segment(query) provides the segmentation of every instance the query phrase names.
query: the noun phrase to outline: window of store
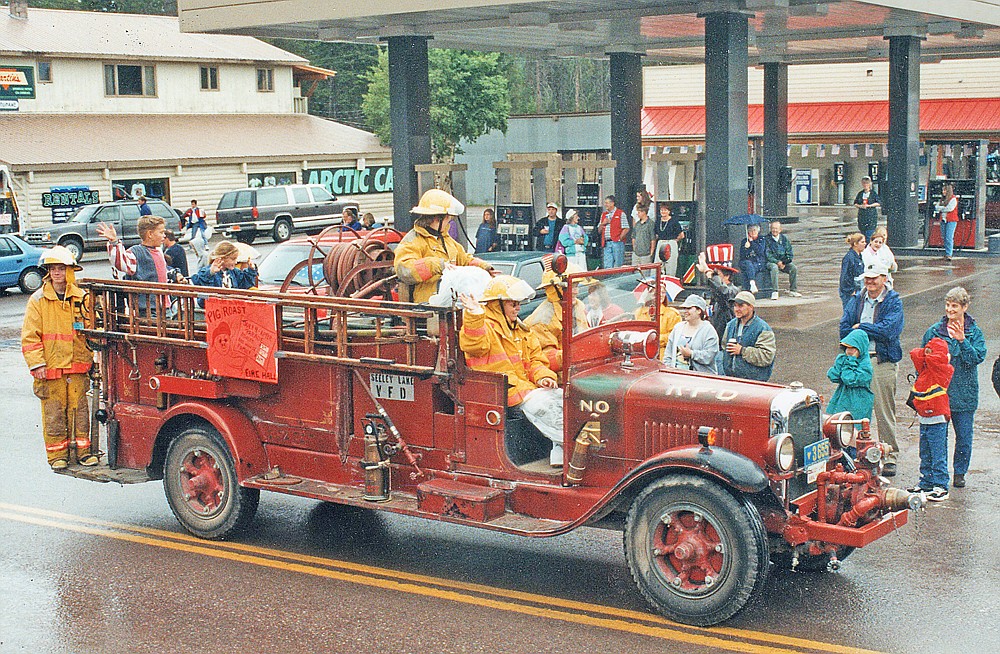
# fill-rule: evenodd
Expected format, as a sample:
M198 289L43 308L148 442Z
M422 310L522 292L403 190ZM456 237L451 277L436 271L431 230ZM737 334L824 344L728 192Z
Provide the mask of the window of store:
M152 97L156 96L156 87L155 66L145 66L126 64L117 65L111 64L106 64L104 68L105 96L143 96Z
M134 199L143 195L149 199L162 199L169 202L169 180L165 178L140 178L136 179L112 180L113 200Z
M52 65L50 61L39 61L37 64L37 79L38 83L52 83Z
M257 88L258 92L274 92L274 72L273 68L257 69Z
M297 183L297 174L294 172L267 172L263 173L256 173L248 174L248 187L255 188L274 186L291 185Z
M201 86L201 90L212 91L219 91L218 76L218 68L213 66L200 66Z

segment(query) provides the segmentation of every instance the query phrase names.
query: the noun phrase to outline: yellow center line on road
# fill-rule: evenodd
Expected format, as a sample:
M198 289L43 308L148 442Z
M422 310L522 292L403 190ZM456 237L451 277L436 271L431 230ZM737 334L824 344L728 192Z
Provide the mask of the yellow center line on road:
M68 525L57 522L4 513L0 515L14 520L183 551L362 584L465 603L491 606L498 609L561 620L741 652L783 652L807 650L844 654L880 654L873 651L765 632L728 628L699 628L675 623L653 614L446 579L415 574L332 559L237 543L204 540L185 534L106 521L42 509L0 502L0 509L98 526L104 529ZM544 605L660 625L664 628L623 622L589 615L577 615L545 608ZM531 607L455 593L453 589L540 604L544 607ZM328 570L316 570L315 565L382 577L376 579ZM744 642L735 643L712 636L759 640L766 645L760 646ZM399 582L399 580L442 587L428 588ZM292 563L257 558L260 556L281 558ZM778 648L773 645L785 645L796 649ZM157 537L148 538L118 531ZM156 539L167 539L180 542L166 542Z

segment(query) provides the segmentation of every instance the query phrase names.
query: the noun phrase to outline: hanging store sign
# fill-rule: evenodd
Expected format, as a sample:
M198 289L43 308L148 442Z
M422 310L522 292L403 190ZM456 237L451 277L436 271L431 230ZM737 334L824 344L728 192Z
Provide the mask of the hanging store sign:
M334 195L357 195L381 193L388 193L393 191L393 170L391 165L386 166L366 167L360 170L355 167L331 169L310 169L302 171L304 183L311 184L320 184L324 186Z
M35 99L34 67L12 66L0 66L0 98Z

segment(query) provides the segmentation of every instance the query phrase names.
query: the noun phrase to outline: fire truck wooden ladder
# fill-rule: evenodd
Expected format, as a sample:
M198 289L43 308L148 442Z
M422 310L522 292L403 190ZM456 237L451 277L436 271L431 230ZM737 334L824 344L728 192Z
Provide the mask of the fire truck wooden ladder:
M447 377L459 358L453 330L454 317L453 310L374 300L280 294L272 292L128 281L87 279L80 283L94 298L90 310L90 328L83 332L92 338L126 342L130 344L145 343L207 349L205 317L198 300L218 298L268 304L275 307L278 342L275 357L293 360L330 363L352 368L377 369L415 375ZM428 333L428 323L442 325L435 336Z

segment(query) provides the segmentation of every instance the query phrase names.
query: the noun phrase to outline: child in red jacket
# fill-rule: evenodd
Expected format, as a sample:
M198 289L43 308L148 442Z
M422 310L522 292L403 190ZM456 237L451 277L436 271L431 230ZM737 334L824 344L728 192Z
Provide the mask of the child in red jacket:
M918 375L912 387L913 405L917 412L920 423L920 483L908 491L912 493L924 493L928 501L943 501L949 497L948 487L949 479L947 453L947 427L950 416L949 402L947 392L954 370L950 362L948 345L942 338L934 337L925 346L913 349L910 354Z

